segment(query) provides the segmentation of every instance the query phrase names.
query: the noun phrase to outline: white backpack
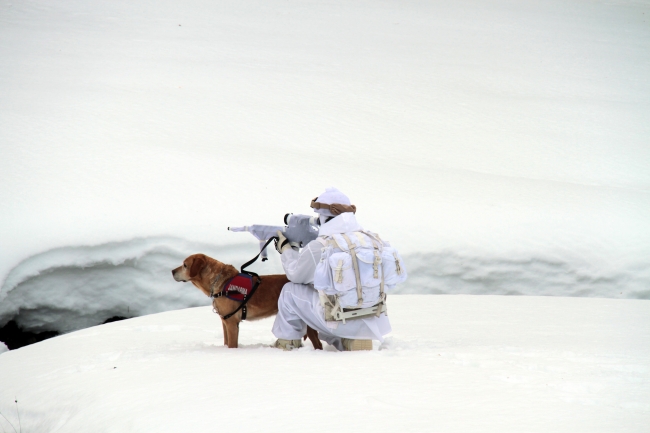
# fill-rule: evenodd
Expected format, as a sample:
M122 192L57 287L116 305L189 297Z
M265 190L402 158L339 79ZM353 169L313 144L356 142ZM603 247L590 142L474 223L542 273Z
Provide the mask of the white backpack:
M319 237L318 239L323 245L321 259L316 268L314 279L314 286L319 292L327 321L343 321L373 315L379 316L386 311L386 298L385 291L406 280L407 273L400 255L388 242L382 241L378 235L367 231L352 232Z

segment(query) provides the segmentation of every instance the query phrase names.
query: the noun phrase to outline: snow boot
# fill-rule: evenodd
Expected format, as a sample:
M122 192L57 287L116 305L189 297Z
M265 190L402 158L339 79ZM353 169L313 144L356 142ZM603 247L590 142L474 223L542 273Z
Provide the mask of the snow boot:
M271 346L273 347L282 349L285 351L290 351L290 350L302 347L302 342L300 339L292 340L281 339L277 339L275 343Z
M342 338L342 344L345 351L355 351L368 350L372 350L372 340L358 339L352 339Z

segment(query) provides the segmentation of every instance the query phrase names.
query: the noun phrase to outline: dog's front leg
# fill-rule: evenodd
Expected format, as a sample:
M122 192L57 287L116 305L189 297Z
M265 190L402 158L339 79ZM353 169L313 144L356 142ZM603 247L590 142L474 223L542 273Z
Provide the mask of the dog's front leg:
M228 346L228 335L226 325L226 321L222 319L223 336L224 342L224 346Z
M226 329L227 341L226 345L230 348L238 348L238 333L239 329L238 324L239 324L235 317L231 317L230 319L223 321Z

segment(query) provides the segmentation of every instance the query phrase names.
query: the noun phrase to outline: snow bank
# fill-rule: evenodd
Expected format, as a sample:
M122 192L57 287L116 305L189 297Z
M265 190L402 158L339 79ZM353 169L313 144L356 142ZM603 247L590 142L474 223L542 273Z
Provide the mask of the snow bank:
M264 346L273 342L272 319L241 323L239 350L223 348L221 322L208 306L157 314L94 327L0 354L0 411L18 428L14 399L18 400L22 432L196 432L332 432L469 432L646 433L650 406L650 301L543 297L446 296L403 295L388 300L393 333L372 352L340 353L327 346L324 351L315 351L309 346L289 353ZM7 422L0 417L0 431L13 431Z
M238 267L256 254L257 242L251 235L248 243L221 247L191 242L176 238L144 238L98 245L59 248L38 254L23 261L10 272L0 289L0 327L13 319L24 330L32 331L53 330L63 333L99 324L114 316L131 317L171 310L209 304L209 300L190 284L181 284L174 281L170 273L187 255L200 252ZM447 294L483 294L572 296L650 299L650 269L643 265L628 270L601 264L598 268L592 263L578 260L568 261L559 257L543 258L509 258L463 255L450 251L435 253L406 255L405 260L410 279L392 293ZM263 274L282 273L278 255L270 250L268 263L257 262L251 269Z
M90 246L57 248L26 259L11 271L0 289L0 326L13 319L25 330L52 330L67 332L99 324L113 316L131 317L194 306L209 305L209 300L192 285L176 283L172 278L171 270L180 265L183 259L191 254L201 252L230 263L240 264L255 254L256 242L252 239L249 245L233 246L222 249L172 238L148 238ZM271 269L273 265L265 267Z
M559 296L603 297L616 298L650 299L650 267L643 261L622 264L602 261L589 261L582 257L570 257L558 255L547 255L540 252L536 256L528 254L513 254L509 256L494 256L488 255L476 256L450 251L444 251L439 253L413 254L405 258L408 267L409 279L406 283L396 288L395 293L465 294Z

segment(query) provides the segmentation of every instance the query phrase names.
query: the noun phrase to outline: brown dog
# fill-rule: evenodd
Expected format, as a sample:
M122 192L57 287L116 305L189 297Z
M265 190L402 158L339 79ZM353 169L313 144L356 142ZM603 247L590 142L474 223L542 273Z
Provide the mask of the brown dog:
M222 263L203 254L195 254L186 258L181 266L171 271L174 279L180 282L191 282L207 296L211 296L211 287L214 287L214 293L219 293L227 282L238 274L238 270L231 265ZM278 300L283 286L289 281L284 274L262 276L259 286L246 305L247 309L247 320L257 320L277 314L278 310ZM231 348L238 348L238 335L242 314L241 310L228 319L223 320L224 316L236 310L239 306L240 302L224 297L213 298L213 307L222 318L224 344ZM308 327L305 338L309 338L315 349L323 349L316 330Z

